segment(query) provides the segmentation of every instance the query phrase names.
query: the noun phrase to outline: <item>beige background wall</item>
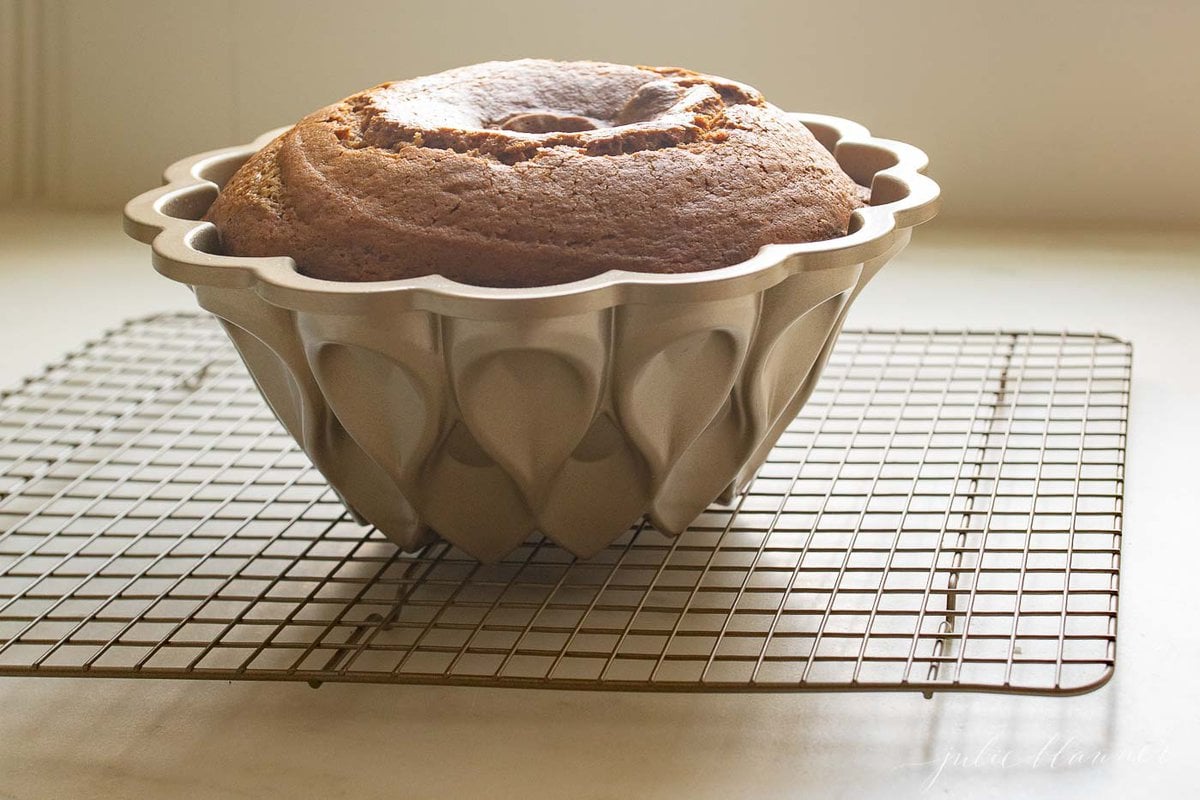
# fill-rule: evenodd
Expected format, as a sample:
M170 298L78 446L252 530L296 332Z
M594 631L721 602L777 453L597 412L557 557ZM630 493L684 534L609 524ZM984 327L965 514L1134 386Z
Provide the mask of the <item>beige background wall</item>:
M754 83L781 106L848 116L866 123L877 134L911 141L927 150L946 193L945 219L1176 227L1200 225L1200 3L1187 0L996 2L797 2L793 0L657 3L640 0L506 0L502 2L346 2L91 0L0 0L0 111L2 115L0 196L71 207L113 207L156 181L162 167L177 156L241 141L367 85L481 60L532 55L688 66Z

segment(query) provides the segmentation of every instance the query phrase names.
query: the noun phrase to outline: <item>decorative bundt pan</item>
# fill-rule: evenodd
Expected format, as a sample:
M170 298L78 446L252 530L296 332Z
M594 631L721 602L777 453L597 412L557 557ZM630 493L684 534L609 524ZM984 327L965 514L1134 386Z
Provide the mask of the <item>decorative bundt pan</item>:
M126 232L151 246L157 271L192 287L201 306L218 316L272 410L359 520L373 525L404 549L416 549L439 535L480 560L500 559L537 529L577 556L589 557L613 541L645 514L664 533L679 534L718 496L728 502L747 484L812 391L850 304L869 279L910 240L911 228L935 215L940 189L921 173L928 159L907 144L873 138L857 123L825 116L796 114L856 182L871 189L871 204L854 212L848 235L814 243L768 245L743 263L703 272L666 274L613 271L578 282L533 288L492 288L467 285L436 276L381 282L333 282L301 275L288 257L246 258L219 256L217 229L200 220L226 180L254 153L281 132L271 131L250 144L192 156L168 167L165 186L138 196L125 209Z

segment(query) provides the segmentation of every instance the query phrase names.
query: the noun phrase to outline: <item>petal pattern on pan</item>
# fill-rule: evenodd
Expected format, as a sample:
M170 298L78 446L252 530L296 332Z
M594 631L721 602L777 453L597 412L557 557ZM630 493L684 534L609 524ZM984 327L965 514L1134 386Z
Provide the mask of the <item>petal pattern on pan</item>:
M650 506L650 518L661 531L671 534L678 534L685 530L723 490L743 460L746 447L746 419L734 397L729 397L712 422L679 458Z
M778 420L791 399L809 376L816 361L858 280L859 268L826 271L818 276L796 276L765 296L761 320L753 356L749 361L743 383L746 405L752 426L752 437L756 443ZM803 279L807 285L793 288L788 283Z
M437 449L422 472L416 497L426 522L442 536L465 552L483 561L492 561L506 554L525 540L536 527L536 523L522 497L519 489L506 472L487 455L462 422L454 423L441 448Z
M646 461L656 487L665 481L678 459L723 408L739 373L757 321L759 298L753 294L725 301L664 307L632 307L620 310L615 317L613 379L613 402L621 424Z
M593 424L599 404L607 357L607 314L598 313L577 317L502 323L451 319L444 327L448 380L453 386L460 416L479 444L517 483L531 509L541 507L550 483Z
M404 482L420 467L437 434L440 415L440 398L420 381L416 380L410 370L375 351L354 345L333 342L320 345L311 361L319 384L334 413L356 442L399 481Z
M589 558L610 542L614 531L624 531L641 517L650 503L651 493L648 469L609 414L605 413L598 416L585 437L557 475L538 514L538 528L554 541L580 557Z

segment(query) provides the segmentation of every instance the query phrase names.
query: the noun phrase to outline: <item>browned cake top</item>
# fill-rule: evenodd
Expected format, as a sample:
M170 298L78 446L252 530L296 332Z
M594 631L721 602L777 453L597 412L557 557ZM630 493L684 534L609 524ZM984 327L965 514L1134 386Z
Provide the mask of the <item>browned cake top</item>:
M851 212L862 204L859 189L801 123L765 101L755 89L729 80L678 69L635 67L601 63L524 60L480 64L406 81L381 84L309 115L250 159L224 187L205 218L217 225L226 254L242 256L292 256L304 274L335 281L387 280L435 274L478 286L534 286L569 282L615 269L672 274L711 269L744 261L765 244L817 241L845 234Z

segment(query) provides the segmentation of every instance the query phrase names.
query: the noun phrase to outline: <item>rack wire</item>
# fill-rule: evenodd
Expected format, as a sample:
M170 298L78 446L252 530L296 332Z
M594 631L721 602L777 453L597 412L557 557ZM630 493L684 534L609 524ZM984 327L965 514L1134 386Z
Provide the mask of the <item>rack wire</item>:
M818 388L745 493L730 507L715 505L675 540L642 523L592 560L578 561L537 535L499 563L482 565L444 542L404 555L374 530L357 525L269 412L218 326L205 316L180 314L130 322L0 398L0 675L244 679L675 691L915 690L1074 694L1105 684L1114 669L1126 437L1132 352L1128 343L1096 333L847 330L841 334Z

